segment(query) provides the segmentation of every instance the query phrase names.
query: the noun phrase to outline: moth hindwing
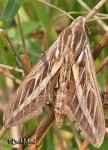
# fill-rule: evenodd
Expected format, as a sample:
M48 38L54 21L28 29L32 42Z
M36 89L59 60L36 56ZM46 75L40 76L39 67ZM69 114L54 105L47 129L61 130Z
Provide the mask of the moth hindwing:
M42 113L42 109L46 104L50 103L54 104L54 108L56 121L57 126L61 126L65 115L72 121L75 121L75 127L81 130L82 134L93 144L98 147L100 146L103 140L105 132L105 124L101 99L97 83L96 78L95 70L90 48L85 27L86 21L84 17L79 17L71 23L72 24L63 31L55 42L46 52L44 57L34 67L29 74L16 91L12 96L6 109L3 118L4 122L4 126L7 128L18 124L23 123L33 117L37 117Z

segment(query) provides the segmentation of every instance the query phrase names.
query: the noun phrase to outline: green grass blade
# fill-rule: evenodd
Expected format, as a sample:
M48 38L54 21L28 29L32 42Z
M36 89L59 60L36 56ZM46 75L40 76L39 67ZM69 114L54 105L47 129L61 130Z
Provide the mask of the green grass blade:
M1 19L3 23L3 27L6 28L8 28L12 22L19 9L22 5L24 0L8 0L7 4L4 9L2 14Z

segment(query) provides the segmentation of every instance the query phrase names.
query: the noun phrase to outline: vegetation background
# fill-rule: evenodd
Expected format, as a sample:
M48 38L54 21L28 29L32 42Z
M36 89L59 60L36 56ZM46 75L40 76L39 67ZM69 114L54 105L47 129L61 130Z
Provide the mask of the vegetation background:
M27 74L28 70L37 63L38 59L41 57L44 52L56 39L61 31L72 22L72 20L59 11L46 5L44 5L36 0L0 0L0 28L7 32L17 50L17 53L13 50L12 45L10 47L9 41L5 38L4 34L0 33L0 64L4 64L10 66L19 68L23 70ZM57 129L54 123L47 133L44 138L41 142L41 148L39 149L46 150L72 150L70 149L79 150L78 146L81 145L84 139L81 135L72 128L72 124L66 119L61 129ZM15 90L18 86L18 85L24 77L21 72L12 71L5 69L0 65L0 128L3 125L2 118L5 105L7 104L10 96ZM100 12L106 14L107 18L106 20L103 20L105 24L100 26L95 20L88 23L89 28L92 34L89 37L91 45L92 50L94 51L108 29L108 2L107 0L100 10ZM79 16L86 16L88 11L78 2L83 0L48 0L49 3L68 12L72 12L72 16L75 18ZM14 149L14 145L8 144L8 139L11 137L15 138L19 136L19 134L21 127L15 127L8 130L4 135L0 142L0 150ZM108 66L106 65L103 70L100 71L97 76L99 84L101 91L108 90ZM47 110L39 117L31 120L24 124L23 132L26 133L31 130L38 125L38 122L47 115ZM108 38L105 44L104 43L104 48L100 54L95 61L96 67L98 67L104 58L108 56L108 44L107 46ZM92 9L100 0L84 0L85 7L89 6ZM107 132L103 143L99 150L108 150L108 134ZM95 150L96 148L89 144L88 145L85 140L86 144L90 150ZM21 57L23 61L21 63L18 57ZM105 114L107 120L107 110ZM26 146L26 150L30 147ZM26 65L21 65L24 63Z

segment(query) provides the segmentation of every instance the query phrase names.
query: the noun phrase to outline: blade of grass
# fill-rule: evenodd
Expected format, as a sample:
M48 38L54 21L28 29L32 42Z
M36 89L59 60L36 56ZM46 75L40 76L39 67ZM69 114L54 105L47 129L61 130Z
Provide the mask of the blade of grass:
M49 17L47 17L48 15L46 10L45 7L43 7L41 3L40 4L37 0L33 2L35 9L37 15L39 19L43 29L45 30L43 31L47 31L49 27L49 20L50 22ZM50 33L47 34L49 34L49 38L52 43L57 37L57 34L54 28L55 27L52 27ZM49 14L50 16L50 11Z
M8 1L5 7L1 16L1 19L3 23L3 28L8 28L11 24L20 7L23 5L24 0L8 0Z
M19 65L13 53L12 52L11 48L7 40L4 35L4 31L1 31L0 34L0 59L3 64L8 64L6 65L13 66L14 67L19 66ZM12 72L12 74L16 76L17 78L20 77L20 73L16 72Z

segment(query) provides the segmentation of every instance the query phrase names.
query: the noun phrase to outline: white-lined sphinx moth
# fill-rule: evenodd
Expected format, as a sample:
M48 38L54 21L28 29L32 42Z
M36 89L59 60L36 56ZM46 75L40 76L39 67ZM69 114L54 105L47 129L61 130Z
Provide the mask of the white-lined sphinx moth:
M83 17L79 17L71 23L72 24L63 31L55 42L48 50L45 55L32 70L13 95L10 100L8 106L7 106L3 116L4 126L7 128L18 124L23 123L33 117L36 117L42 113L42 109L46 104L50 103L54 104L54 109L56 121L57 126L61 126L65 115L72 121L75 121L75 128L80 129L85 138L89 139L91 143L98 147L100 146L103 140L105 132L105 124L101 99L97 83L93 60L92 57L89 43L87 35L86 24L86 19Z

